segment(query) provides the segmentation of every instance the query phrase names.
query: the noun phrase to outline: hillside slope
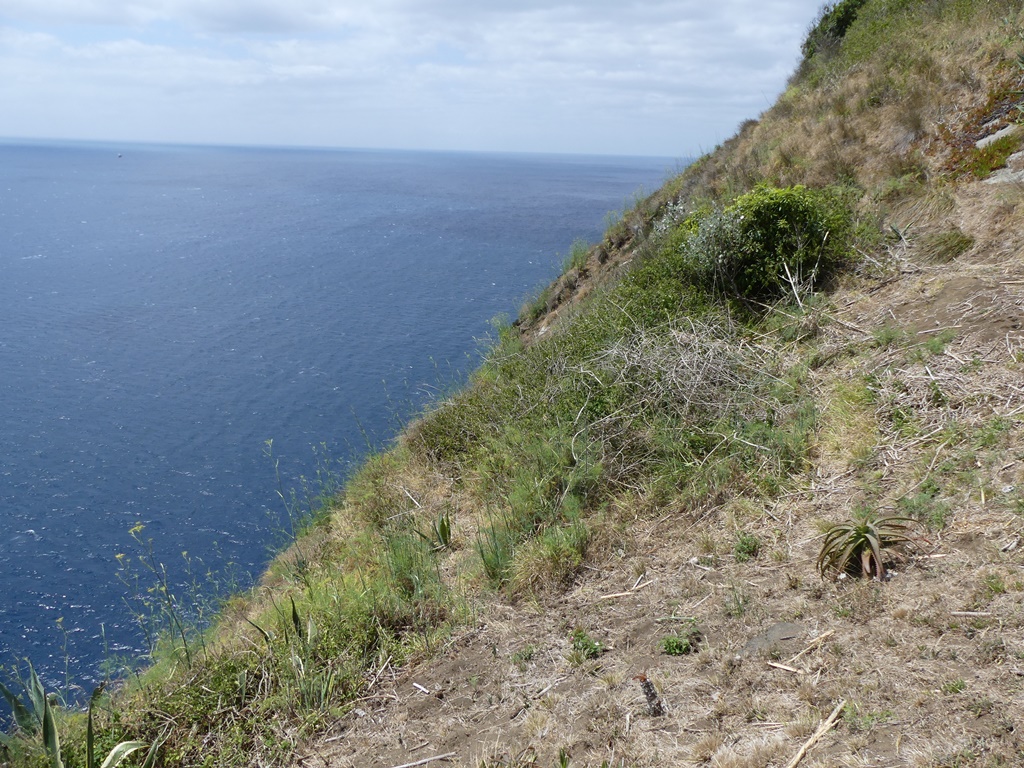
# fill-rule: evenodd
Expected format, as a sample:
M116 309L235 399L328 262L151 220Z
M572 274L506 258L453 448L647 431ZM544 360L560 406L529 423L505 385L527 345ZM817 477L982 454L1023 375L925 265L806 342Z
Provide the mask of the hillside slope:
M633 212L526 310L517 325L531 343L572 331L581 306L650 253L661 229L703 205L726 203L759 184L853 185L861 234L853 264L817 302L776 304L775 319L749 332L777 354L807 368L803 384L818 413L804 462L770 493L722 476L724 488L693 498L640 486L610 493L596 547L566 586L485 599L473 622L429 660L394 669L385 665L357 709L306 748L299 765L394 766L448 754L439 764L467 766L650 765L785 766L840 703L838 722L801 761L806 766L1007 766L1024 764L1024 645L1022 639L1024 488L1024 156L1008 127L1021 117L1023 17L1010 3L867 3L842 40L808 60L774 108ZM841 520L861 507L920 519L914 543L892 553L887 581L820 579L815 569L823 521ZM695 630L696 653L669 656L664 639ZM653 681L667 714L653 717L637 678ZM601 644L595 659L580 658L578 630ZM984 158L987 137L1004 135L1002 157Z
M95 713L100 742L162 738L162 765L412 766L793 766L970 766L1024 765L1024 295L1024 9L1009 0L842 0L814 21L803 60L777 104L612 225L600 245L571 252L565 273L505 327L468 385L409 425L391 450L371 458L340 492L318 501L305 533L273 563L258 588L225 604L218 625L202 633L177 626L150 670L127 683ZM833 563L825 546L847 521L854 532L882 526L878 556ZM66 763L85 765L81 718L66 717ZM11 765L41 764L43 757L27 740L14 740Z

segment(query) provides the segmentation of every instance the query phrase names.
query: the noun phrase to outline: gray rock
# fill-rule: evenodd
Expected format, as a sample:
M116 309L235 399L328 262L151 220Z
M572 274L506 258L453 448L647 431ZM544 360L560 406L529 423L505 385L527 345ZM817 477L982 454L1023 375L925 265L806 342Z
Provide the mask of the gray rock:
M808 630L802 625L789 622L781 622L771 626L764 632L751 638L744 646L738 654L742 656L749 656L775 648L780 649L793 644L792 641L802 639Z
M980 149L985 147L1006 136L1014 135L1021 127L1015 124L1006 127L992 134L981 139L976 142L976 147Z
M1008 168L1004 168L995 171L982 182L988 184L1013 183L1024 183L1024 170L1015 171Z

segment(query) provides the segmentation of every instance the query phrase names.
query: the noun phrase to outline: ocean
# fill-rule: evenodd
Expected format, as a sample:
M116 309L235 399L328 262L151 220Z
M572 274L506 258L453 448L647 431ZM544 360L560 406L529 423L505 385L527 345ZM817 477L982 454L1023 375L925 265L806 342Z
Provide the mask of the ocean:
M88 688L100 678L107 659L142 655L146 644L134 617L133 588L155 583L138 557L164 569L175 592L247 588L285 539L290 522L281 498L326 467L341 475L394 435L405 419L463 379L476 363L493 317L516 314L522 302L555 276L574 239L597 241L610 214L621 210L641 188L653 192L677 167L669 159L408 152L257 149L9 142L0 145L0 564L0 675L31 660L50 688Z

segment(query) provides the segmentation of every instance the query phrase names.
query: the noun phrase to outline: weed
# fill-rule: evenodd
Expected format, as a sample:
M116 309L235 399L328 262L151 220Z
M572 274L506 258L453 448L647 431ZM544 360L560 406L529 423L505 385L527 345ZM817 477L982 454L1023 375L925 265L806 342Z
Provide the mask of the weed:
M881 348L888 348L898 346L904 343L907 337L906 331L898 326L892 325L884 325L872 332L872 335L875 346Z
M999 445L1004 435L1012 428L1013 424L1012 420L1002 416L995 416L986 422L976 433L973 441L975 446L980 449L987 448L993 448Z
M897 503L901 511L908 516L924 522L932 530L942 530L947 524L952 512L952 508L949 502L943 499L937 498L939 488L933 481L927 481L920 486L918 491L912 495L900 498Z
M585 267L590 252L590 248L586 241L578 239L572 243L569 253L566 257L563 264L563 273L568 272L571 270L582 271Z
M536 654L536 647L530 644L512 654L511 661L521 672L524 671L528 663L533 660Z
M879 711L862 710L857 703L847 703L842 712L843 721L851 730L860 731L869 731L877 725L891 722L896 718L893 711L888 709Z
M962 678L949 681L943 683L940 689L942 693L949 695L953 695L961 693L965 691L967 687L966 683Z
M180 651L188 667L192 666L195 651L194 644L203 644L202 600L182 601L172 588L166 566L156 558L152 539L143 539L142 534L144 526L139 522L128 531L142 551L135 560L155 583L145 588L139 573L133 570L133 560L126 555L120 553L115 556L120 567L118 578L132 592L132 601L129 605L136 620L146 637L151 657L159 650L166 650L173 656ZM190 615L187 605L200 607L199 615ZM188 552L183 552L183 556L188 562Z
M757 557L761 549L762 543L758 537L752 534L741 531L738 535L733 551L736 561L740 563L746 562Z
M605 649L601 643L593 639L586 631L581 628L577 628L571 635L571 648L570 661L578 665L586 661L598 658Z
M983 578L983 582L984 588L990 598L1000 594L1005 594L1007 591L1007 586L1001 575L997 573L988 573Z
M750 601L749 595L739 585L731 585L725 599L725 610L726 614L734 618L742 617L747 611Z
M947 329L928 337L921 345L920 349L933 356L942 354L946 347L956 336L956 331L952 329Z
M691 621L688 626L678 629L674 634L663 637L660 642L660 647L665 654L671 656L685 655L696 651L702 634Z

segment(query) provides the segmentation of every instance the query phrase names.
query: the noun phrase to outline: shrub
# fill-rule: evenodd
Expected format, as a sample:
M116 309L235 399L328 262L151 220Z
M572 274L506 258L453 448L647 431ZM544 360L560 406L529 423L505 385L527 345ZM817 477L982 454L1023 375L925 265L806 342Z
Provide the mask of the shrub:
M752 192L742 196L728 210L739 219L740 240L738 251L719 268L720 280L727 286L732 285L737 296L755 299L774 299L798 283L816 286L827 278L846 259L851 220L847 204L839 190L816 190L796 186L788 188L759 187Z
M681 257L677 272L679 279L705 291L720 292L728 298L741 299L752 305L773 301L792 291L799 292L822 285L846 260L852 221L845 192L835 188L817 190L799 186L780 188L761 186L738 198L730 207L704 215L696 227L688 219L669 240L668 249L675 249ZM687 228L694 232L687 237Z

